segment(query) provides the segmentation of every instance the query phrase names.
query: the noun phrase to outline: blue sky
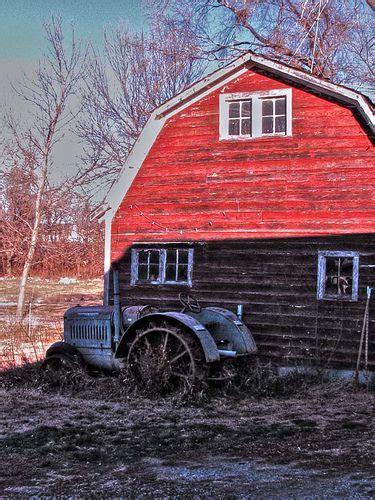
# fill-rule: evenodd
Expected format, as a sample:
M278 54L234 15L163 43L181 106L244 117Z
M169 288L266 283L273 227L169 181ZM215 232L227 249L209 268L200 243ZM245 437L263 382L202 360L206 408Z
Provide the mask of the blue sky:
M14 93L12 86L23 80L23 75L31 75L46 49L43 26L43 22L50 19L51 15L61 15L67 29L70 23L74 24L77 38L85 42L91 40L97 48L103 47L103 36L104 30L123 24L136 31L148 28L142 9L142 0L0 0L0 124L4 116L10 111L22 122L28 117L28 105ZM81 153L81 149L78 141L73 134L68 131L63 141L57 144L54 153L55 167L53 177L57 179L64 176L73 169L76 162ZM6 128L0 126L0 145L3 138L8 139ZM65 31L69 34L70 30Z
M73 22L76 28L77 36L84 39L90 39L96 43L100 43L105 28L110 27L122 22L137 30L142 28L145 23L140 0L0 0L0 60L22 60L26 61L37 60L42 54L44 47L44 42L42 26L44 20L48 19L53 14L60 14L65 23Z

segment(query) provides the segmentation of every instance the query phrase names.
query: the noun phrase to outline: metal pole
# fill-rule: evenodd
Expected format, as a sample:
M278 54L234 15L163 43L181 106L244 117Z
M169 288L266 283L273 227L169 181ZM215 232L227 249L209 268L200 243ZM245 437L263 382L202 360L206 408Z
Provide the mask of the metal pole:
M238 304L237 307L237 316L240 321L242 321L243 317L243 304Z
M362 353L363 343L365 335L369 317L369 307L372 289L371 287L367 286L367 297L365 310L362 328L359 347L357 361L355 376L355 380L358 385L359 379L359 374L361 357Z
M119 272L118 268L112 268L113 276L113 290L114 312L114 341L116 347L120 341L121 319L121 306L120 302L119 279Z

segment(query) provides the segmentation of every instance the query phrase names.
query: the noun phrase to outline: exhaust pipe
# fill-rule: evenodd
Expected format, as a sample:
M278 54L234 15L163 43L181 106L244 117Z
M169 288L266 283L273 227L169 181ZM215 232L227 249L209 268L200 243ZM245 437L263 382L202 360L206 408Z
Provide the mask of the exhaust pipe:
M120 340L121 322L121 306L120 301L119 278L119 272L118 268L113 267L112 271L113 273L113 286L114 316L114 341L116 348Z
M237 356L237 352L232 350L226 350L218 349L218 351L220 355L221 358L233 358Z
M243 317L243 304L238 304L237 307L237 316L239 321L242 321Z

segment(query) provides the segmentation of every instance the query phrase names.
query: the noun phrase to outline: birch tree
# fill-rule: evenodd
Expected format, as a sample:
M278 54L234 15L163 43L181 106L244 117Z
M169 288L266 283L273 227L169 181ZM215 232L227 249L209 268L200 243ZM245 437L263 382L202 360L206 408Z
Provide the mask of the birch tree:
M37 184L30 235L20 282L16 316L17 320L21 320L25 299L26 284L37 246L43 214L43 200L49 181L49 175L53 166L53 155L55 146L63 136L64 132L75 117L72 113L70 105L78 89L78 84L83 75L85 56L76 40L73 28L68 43L65 41L61 19L52 17L51 21L44 25L45 32L48 45L48 51L32 76L23 80L15 89L20 98L25 101L31 114L24 120L25 126L18 121L13 114L7 118L7 122L12 138L12 147L16 153L34 163L37 180Z

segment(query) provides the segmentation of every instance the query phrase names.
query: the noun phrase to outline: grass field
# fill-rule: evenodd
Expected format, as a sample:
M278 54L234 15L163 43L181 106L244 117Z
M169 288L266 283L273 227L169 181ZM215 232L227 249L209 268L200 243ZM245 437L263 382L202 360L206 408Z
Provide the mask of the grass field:
M29 361L35 361L42 358L45 350L50 343L61 338L63 314L66 309L77 304L86 305L102 303L102 287L103 283L101 279L80 280L67 284L57 279L30 278L27 285L25 307L25 317L21 326L14 321L18 292L19 278L0 278L0 346L1 350L0 369Z

